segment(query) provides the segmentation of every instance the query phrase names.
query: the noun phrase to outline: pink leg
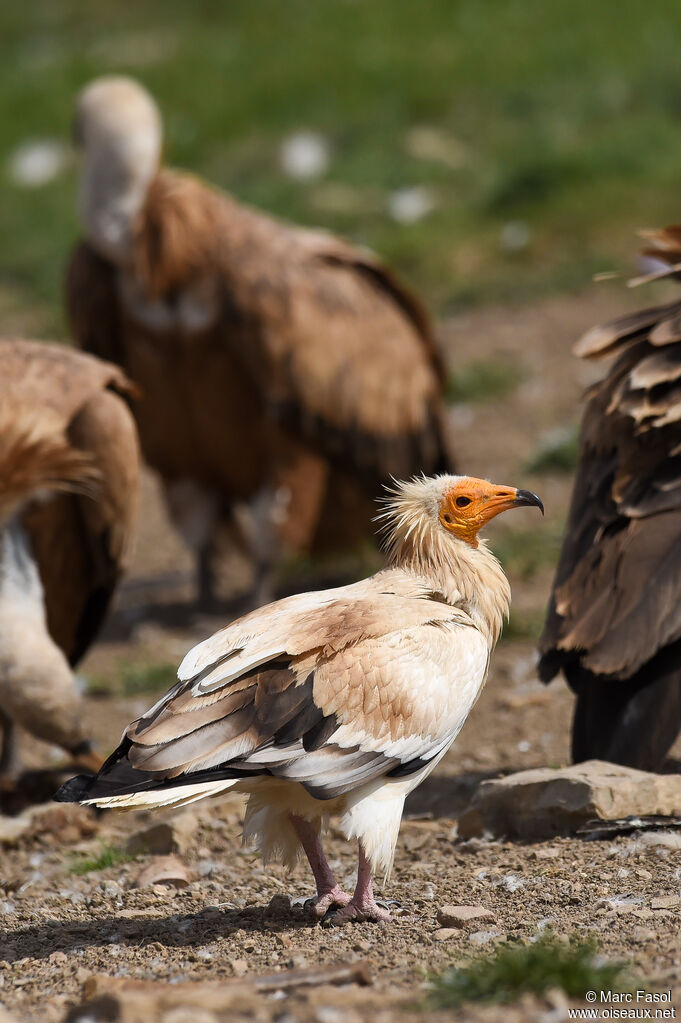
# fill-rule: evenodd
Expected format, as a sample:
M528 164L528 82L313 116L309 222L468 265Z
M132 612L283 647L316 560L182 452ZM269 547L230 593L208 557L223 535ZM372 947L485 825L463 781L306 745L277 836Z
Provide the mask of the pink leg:
M302 845L311 867L317 887L317 895L313 902L315 915L321 918L334 906L342 907L350 902L351 896L340 888L327 861L317 832L310 822L294 815L290 815L291 823Z
M387 923L391 921L390 912L378 906L374 898L371 871L371 867L361 840L359 846L359 858L357 882L354 894L349 902L337 910L329 914L328 925L335 925L353 921L362 922L366 921L383 922Z

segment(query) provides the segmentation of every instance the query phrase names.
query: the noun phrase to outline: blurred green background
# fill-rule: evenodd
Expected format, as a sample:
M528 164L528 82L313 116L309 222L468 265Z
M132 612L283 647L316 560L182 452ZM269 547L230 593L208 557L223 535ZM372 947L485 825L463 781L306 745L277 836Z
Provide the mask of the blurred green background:
M119 70L139 77L157 97L166 120L168 161L192 170L254 204L301 223L326 225L376 249L417 285L440 314L474 303L520 299L587 286L594 271L624 266L635 247L634 229L681 219L681 5L678 0L597 2L586 0L210 0L32 0L0 4L0 174L0 312L13 316L30 309L33 332L64 333L60 296L62 270L68 247L76 236L74 162L57 144L69 138L73 96L88 77ZM282 169L282 146L298 132L312 132L323 157L315 175L293 178Z

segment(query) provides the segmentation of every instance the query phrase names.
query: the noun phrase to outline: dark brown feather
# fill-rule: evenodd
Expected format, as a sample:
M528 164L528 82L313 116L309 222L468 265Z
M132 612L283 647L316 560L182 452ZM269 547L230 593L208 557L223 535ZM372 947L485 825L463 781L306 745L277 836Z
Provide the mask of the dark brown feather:
M325 547L335 546L330 522L337 522L336 545L371 530L369 500L387 477L452 468L451 444L442 403L442 361L429 318L418 299L372 255L325 234L297 229L251 210L191 177L164 171L156 177L139 221L131 272L114 270L84 244L75 253L67 280L69 312L77 344L121 364L144 392L136 408L143 453L168 482L187 477L221 498L226 509L266 488L289 495L288 514L280 516L280 534L290 550L310 550L319 534ZM182 317L189 297L206 313L204 323L188 327ZM348 512L342 519L331 511L342 500ZM359 528L353 528L348 515L356 515Z
M133 529L137 492L139 459L135 425L124 398L131 390L126 378L119 368L63 346L24 341L0 341L0 384L3 412L16 425L24 422L48 434L76 462L86 465L91 485L77 487L75 493L58 494L50 500L27 504L22 517L42 577L49 631L73 665L79 660L95 637L125 565Z

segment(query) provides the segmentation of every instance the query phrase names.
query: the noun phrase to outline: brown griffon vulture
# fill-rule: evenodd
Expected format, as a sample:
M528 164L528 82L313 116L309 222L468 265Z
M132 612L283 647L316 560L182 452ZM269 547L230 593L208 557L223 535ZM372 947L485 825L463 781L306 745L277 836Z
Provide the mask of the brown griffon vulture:
M0 774L15 776L19 769L16 724L45 741L57 744L91 767L101 763L91 751L72 669L95 639L123 568L130 543L137 496L139 457L136 426L124 398L132 389L120 368L63 346L20 340L0 340L0 723L3 734Z
M267 595L270 570L278 551L301 552L371 535L372 499L386 478L451 467L441 399L443 370L430 321L419 301L371 254L320 231L301 229L256 212L192 176L161 168L162 126L158 109L147 91L128 77L103 77L87 85L78 97L74 132L83 152L78 209L85 237L72 256L67 281L67 303L73 334L79 347L121 365L140 388L142 397L135 406L143 454L162 479L170 515L197 556L200 597L209 604L213 595L213 554L218 525L227 525L249 549L255 567L258 601Z
M576 355L592 359L616 357L607 375L588 392L581 433L581 452L563 546L540 648L540 675L547 682L561 669L577 697L571 750L575 761L597 758L649 770L658 770L681 728L681 300L637 312L590 331L576 344ZM653 245L643 253L656 267L646 279L672 275L681 268L681 226L647 234Z
M128 729L96 778L73 778L57 793L57 799L115 808L179 805L232 788L250 794L244 824L244 837L257 840L264 858L277 857L292 865L302 848L308 859L317 885L315 914L334 922L391 919L373 896L372 871L390 872L406 796L426 778L452 745L485 684L491 655L509 611L510 589L501 566L478 535L487 522L503 511L524 506L544 507L536 494L469 477L443 475L395 484L383 516L389 565L373 576L343 587L291 596L249 613L190 650L179 667L177 684ZM340 887L324 854L320 835L332 815L346 838L359 840L358 884L352 896Z

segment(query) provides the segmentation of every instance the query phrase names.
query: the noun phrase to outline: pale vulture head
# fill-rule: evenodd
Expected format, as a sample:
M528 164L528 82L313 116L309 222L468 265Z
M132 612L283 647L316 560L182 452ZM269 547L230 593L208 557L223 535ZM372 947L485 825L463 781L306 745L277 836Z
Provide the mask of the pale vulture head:
M87 238L100 254L118 263L124 263L129 255L133 237L135 222L144 204L148 189L159 168L162 145L162 124L159 111L151 95L138 82L123 76L105 76L94 80L81 90L77 99L74 123L74 138L83 151L83 163L79 185L78 213Z
M503 511L524 506L535 506L545 512L540 498L534 493L472 477L447 475L417 477L395 485L386 501L386 509L378 518L385 521L386 547L394 559L399 561L410 551L444 551L452 541L476 549L479 544L478 534L485 524Z

